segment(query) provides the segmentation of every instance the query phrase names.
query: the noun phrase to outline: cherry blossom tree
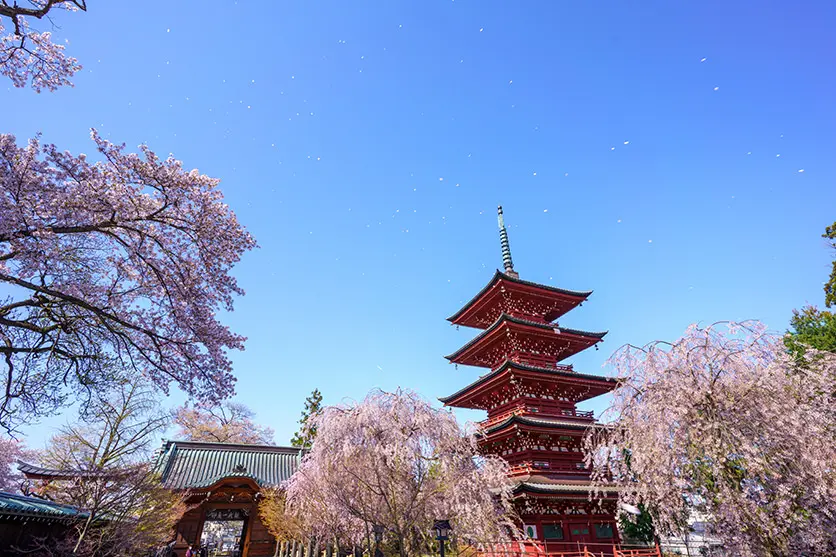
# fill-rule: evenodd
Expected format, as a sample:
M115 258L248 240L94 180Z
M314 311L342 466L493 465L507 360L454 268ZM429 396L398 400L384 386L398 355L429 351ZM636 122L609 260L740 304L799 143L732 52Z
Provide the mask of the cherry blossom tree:
M270 427L261 426L253 421L255 413L244 404L227 401L216 405L201 405L194 407L184 405L176 409L173 422L179 427L178 438L195 441L201 441L235 443L273 444L274 431Z
M836 549L836 506L832 505L836 484L836 415L833 404L836 391L836 354L808 352L809 359L802 367L785 349L780 336L769 332L758 322L705 327L691 326L682 338L672 343L655 342L640 348L627 345L610 359L624 383L615 391L612 406L604 416L612 420L612 427L596 431L587 438L588 461L596 463L595 482L600 486L614 482L621 487L622 504L645 505L652 512L654 525L661 534L678 534L687 527L687 518L695 512L709 517L709 534L718 537L734 555L832 555Z
M65 427L51 439L41 458L42 465L55 471L55 479L40 488L41 493L56 501L74 506L85 513L85 518L72 525L64 539L44 540L46 554L100 557L131 555L147 555L149 551L160 548L172 538L175 525L187 509L183 495L166 489L161 483L151 460L151 449L157 437L168 424L168 415L159 407L154 390L140 383L123 381L116 389L95 397L81 421Z
M0 491L15 493L20 491L24 479L17 469L17 462L20 460L27 460L35 457L35 452L27 449L25 445L22 441L10 438L0 435Z
M345 545L369 546L373 524L383 526L386 532L384 540L394 544L402 556L421 554L430 546L430 530L434 519L450 519L459 540L488 542L507 539L514 526L506 462L498 457L479 457L474 436L462 431L451 413L435 409L413 392L400 390L394 393L374 391L361 403L326 408L311 417L308 426L317 427L316 441L287 486L287 510L298 518L308 533L322 540L334 540Z
M38 32L30 27L30 20L46 20L57 11L75 11L87 9L85 0L35 0L23 5L5 0L0 0L0 75L8 76L16 87L24 87L29 84L38 93L44 89L53 90L66 85L72 85L70 78L81 69L76 59L65 55L63 45L54 43L50 32Z
M217 312L233 310L233 296L244 294L229 272L242 254L256 245L224 202L217 180L188 169L171 156L162 160L145 145L141 155L125 153L125 148L103 139L93 130L92 137L101 160L96 163L34 140L20 148L12 135L0 135L0 283L8 296L0 298L0 425L8 430L80 398L89 397L93 390L127 371L144 377L166 391L172 382L192 396L210 402L231 396L234 382L227 350L242 349L244 339L220 323Z
M274 555L278 555L282 543L301 540L305 538L305 533L297 518L287 512L286 505L286 495L280 487L274 486L262 490L258 505L258 512L260 520L269 533L275 538L276 545Z

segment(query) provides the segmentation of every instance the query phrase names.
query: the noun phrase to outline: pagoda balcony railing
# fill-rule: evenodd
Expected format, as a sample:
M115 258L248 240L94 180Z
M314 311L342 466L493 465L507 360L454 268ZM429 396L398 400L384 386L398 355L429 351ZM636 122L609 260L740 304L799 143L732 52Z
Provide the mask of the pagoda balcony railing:
M525 413L525 406L519 406L482 421L478 422L478 425L483 429L502 422L515 415L521 415Z
M568 365L558 364L555 357L537 354L515 351L509 354L507 359L513 362L530 366L569 372L573 372L573 365Z
M586 467L583 463L556 463L550 462L547 466L534 464L529 462L529 463L514 465L510 467L510 475L515 476L550 473L573 474L589 476L592 470Z
M478 425L483 429L504 421L513 416L522 415L527 415L536 418L559 418L563 417L574 418L580 418L586 420L590 420L594 419L594 411L583 411L572 409L560 409L556 415L554 412L544 412L529 405L518 406L479 422Z
M560 411L562 416L571 417L575 417L589 419L594 419L594 411L584 411L576 410L564 409Z

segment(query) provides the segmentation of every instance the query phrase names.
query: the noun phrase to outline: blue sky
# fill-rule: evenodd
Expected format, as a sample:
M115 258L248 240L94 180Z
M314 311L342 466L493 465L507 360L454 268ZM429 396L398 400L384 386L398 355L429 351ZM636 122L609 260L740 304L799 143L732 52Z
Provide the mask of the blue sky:
M430 399L449 394L479 376L480 369L453 368L442 358L476 333L452 327L444 320L480 289L501 264L495 209L503 203L516 267L522 278L572 289L595 289L588 303L561 319L562 326L610 331L601 349L572 359L578 371L599 372L608 355L622 344L675 338L692 322L758 318L783 331L793 308L820 301L832 255L820 236L836 208L836 48L832 33L836 8L831 2L480 2L459 0L415 2L173 2L153 11L138 3L92 0L87 13L58 15L55 33L84 66L73 88L39 95L4 83L2 129L23 139L41 131L45 140L76 152L90 152L89 127L132 147L143 142L221 180L227 200L260 244L234 271L247 292L226 322L249 338L245 352L233 354L239 395L286 444L295 429L304 398L317 386L328 404L363 396L371 388L411 387ZM28 430L32 444L39 444L49 431L50 422ZM605 400L585 406L599 411Z

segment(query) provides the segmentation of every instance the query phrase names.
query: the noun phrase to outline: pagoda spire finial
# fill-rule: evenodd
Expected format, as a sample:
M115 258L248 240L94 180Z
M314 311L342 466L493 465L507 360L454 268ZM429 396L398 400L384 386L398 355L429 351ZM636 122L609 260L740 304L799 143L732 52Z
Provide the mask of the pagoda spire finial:
M502 253L503 264L506 274L515 278L518 278L518 273L514 270L508 237L504 222L502 206L498 206L498 221L500 232L500 237Z

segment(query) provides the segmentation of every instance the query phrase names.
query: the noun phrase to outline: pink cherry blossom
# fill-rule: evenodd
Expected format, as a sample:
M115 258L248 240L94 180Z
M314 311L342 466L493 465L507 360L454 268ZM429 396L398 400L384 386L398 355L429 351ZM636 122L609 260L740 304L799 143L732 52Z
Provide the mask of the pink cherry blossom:
M836 413L833 406L836 389L836 354L812 352L800 365L786 351L780 338L755 321L705 327L691 326L682 338L672 343L652 343L641 348L627 345L610 359L623 381L607 414L613 425L587 438L588 461L596 461L595 485L619 484L623 503L648 507L661 534L678 533L687 527L687 517L696 514L709 517L709 534L720 539L733 556L779 555L832 555L836 550Z
M398 542L402 555L421 553L430 541L430 530L434 519L449 519L459 540L471 543L504 540L514 530L506 461L498 457L479 457L474 436L462 430L451 413L433 408L411 391L384 392L374 390L362 403L326 408L310 420L318 430L313 447L287 485L287 508L312 534L322 539L361 546L368 543L371 525L378 524L386 529L385 539Z
M28 461L35 458L35 452L27 449L22 441L9 438L4 436L0 436L0 491L15 493L20 492L21 486L25 480L22 474L18 472L17 463L19 460Z
M224 202L216 179L186 169L174 158L161 159L145 145L140 156L100 138L94 129L91 135L102 161L91 163L85 155L76 156L32 139L26 147L19 147L11 135L0 135L0 279L9 295L0 301L0 425L9 428L49 412L114 380L116 373L139 373L166 391L171 382L202 401L217 401L232 394L234 381L226 350L243 348L244 339L219 322L217 312L233 310L233 296L244 293L229 272L242 254L256 245Z
M51 32L38 32L30 27L30 19L42 20L53 10L65 10L69 11L86 10L85 0L41 0L31 2L31 7L21 6L0 1L0 74L9 77L17 88L29 85L38 93L44 89L53 90L66 85L72 85L70 78L82 68L75 59L64 54L64 46L53 42Z

